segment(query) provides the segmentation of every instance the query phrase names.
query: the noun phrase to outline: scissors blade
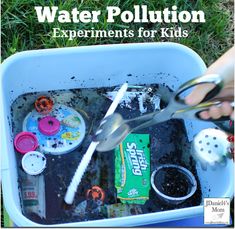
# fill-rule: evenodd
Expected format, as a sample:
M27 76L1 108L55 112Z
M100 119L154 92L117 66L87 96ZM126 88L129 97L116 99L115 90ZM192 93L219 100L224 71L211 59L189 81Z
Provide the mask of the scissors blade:
M156 112L150 113L145 115L140 118L137 118L135 119L142 120L142 123L141 124L136 126L137 127L132 128L132 131L134 131L148 127L164 121L168 120L170 116L164 115L165 112L162 112L166 109ZM157 117L157 119L154 118ZM134 118L133 120L135 120Z
M155 114L153 120L153 124L157 124L168 120L172 118L173 111L172 113L171 111L167 106L166 108L160 111Z

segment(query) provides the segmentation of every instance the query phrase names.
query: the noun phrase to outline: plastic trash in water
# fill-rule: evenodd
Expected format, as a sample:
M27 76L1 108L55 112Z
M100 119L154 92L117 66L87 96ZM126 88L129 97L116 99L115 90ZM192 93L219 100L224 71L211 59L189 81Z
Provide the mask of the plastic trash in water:
M86 213L87 214L86 210L87 206L87 200L83 200L85 201L80 202L77 206L73 211L72 215L81 217L81 218L85 217Z
M67 116L67 117L63 119L61 123L69 127L74 128L78 128L81 122L80 118L78 116L74 115L71 115Z
M47 116L43 118L38 121L38 128L41 133L48 136L54 135L59 132L60 128L60 124L59 120L54 117L50 116Z
M46 214L45 195L45 182L44 177L43 175L33 176L23 172L22 170L19 170L20 176L19 175L20 178L19 182L21 190L21 196L23 208L22 207L24 214L30 215L33 214L33 213L37 215L41 218L46 218Z
M149 87L150 88L147 88L143 86L128 86L128 89L124 96L120 102L121 107L125 107L124 106L130 109L133 109L132 104L133 100L136 98L138 99L139 109L140 112L143 113L147 112L147 103L150 103L153 109L156 110L160 110L160 104L161 96L158 94L153 92L153 89ZM117 87L112 91L106 92L106 94L104 94L106 97L113 101L119 89L119 87Z
M103 189L98 186L93 186L92 188L87 190L86 194L86 198L88 199L92 199L96 201L98 201L102 204L104 203L105 195L105 193Z
M106 217L110 218L123 217L134 215L142 214L142 210L140 206L138 205L132 204L128 204L116 203L114 204L102 206L102 211Z
M181 166L177 165L170 164L166 164L161 166L160 166L155 170L153 172L151 176L151 183L152 187L160 199L161 199L167 203L172 204L179 204L183 202L189 198L196 192L197 188L197 183L195 178L193 174L187 169Z
M26 116L23 123L23 130L34 133L37 137L40 147L41 152L47 153L55 155L59 155L67 153L72 151L80 145L85 137L86 129L85 121L81 114L75 110L67 106L60 104L54 104L53 108L50 113L50 115L46 116L36 111L35 109Z
M85 218L90 216L91 215L95 216L101 214L102 212L102 205L100 201L99 200L89 199L90 200L85 200L79 203L74 210L73 209L72 215L75 216L82 218Z
M50 113L53 107L53 100L50 98L46 96L42 96L40 97L36 100L34 106L35 104L35 108L37 111L38 112L45 115L46 114Z
M30 175L37 175L41 173L42 173L46 166L46 160L45 156L41 153L36 151L30 151L23 156L22 161L22 166L25 172Z
M221 167L226 166L228 160L231 160L232 156L231 151L232 145L230 141L228 139L228 134L221 130L212 128L208 128L201 131L195 136L192 142L191 151L192 155L196 161L200 163L202 168L202 169L206 170L208 166L215 170L216 169Z
M134 215L138 215L143 213L143 212L140 206L135 204L126 204L118 203L107 205L99 205L96 201L92 200L85 200L81 202L80 202L73 211L72 215L77 217L86 218L89 214L93 214L93 216L98 215L103 215L103 217L108 218L124 217Z
M79 164L71 181L69 185L65 195L64 200L66 204L72 204L75 196L76 191L81 181L83 175L86 170L87 167L96 148L99 143L99 142L92 141L89 146L87 150ZM109 108L106 113L105 116L106 117L114 113L119 103L125 94L128 87L128 83L124 83L121 87Z
M103 205L99 200L92 199L88 199L83 201L78 204L74 210L73 209L72 215L77 217L84 218L89 217L89 215L93 215L93 217L98 216L96 215L101 215L106 218L127 217L125 216L138 215L143 213L143 212L140 206L141 205L133 204L121 204L123 203L107 204Z
M37 138L33 133L24 131L26 132L22 132L18 133L14 139L14 144L15 148L19 153L24 154L30 151L35 151L38 146L38 142Z

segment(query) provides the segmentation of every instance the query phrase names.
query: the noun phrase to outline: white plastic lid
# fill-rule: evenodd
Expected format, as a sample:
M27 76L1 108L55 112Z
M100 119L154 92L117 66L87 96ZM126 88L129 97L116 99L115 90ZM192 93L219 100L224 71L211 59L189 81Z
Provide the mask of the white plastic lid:
M30 175L37 175L41 173L42 173L46 166L46 160L45 156L41 153L37 151L30 151L23 156L22 161L22 166L25 172Z

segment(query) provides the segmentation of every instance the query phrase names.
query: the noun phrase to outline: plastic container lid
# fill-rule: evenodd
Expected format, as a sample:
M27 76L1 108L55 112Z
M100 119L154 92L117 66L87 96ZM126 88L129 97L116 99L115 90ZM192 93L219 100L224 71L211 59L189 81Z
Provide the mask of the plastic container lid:
M38 128L41 133L46 135L48 136L55 135L60 129L60 124L59 120L55 118L50 116L47 116L39 120L38 124Z
M51 110L50 116L54 118L60 122L60 127L58 132L52 136L47 135L42 133L39 129L39 122L49 116L45 116L35 110L35 109L26 116L23 123L23 130L28 131L34 133L37 137L40 147L40 152L56 155L59 155L71 152L79 146L82 142L85 136L86 130L85 120L80 113L73 109L62 104L54 104L52 111Z
M14 145L16 149L19 153L24 154L30 151L34 151L38 146L38 142L37 138L33 133L29 132L19 132L21 133L17 134L14 140Z
M25 154L22 159L22 166L25 172L30 175L37 175L41 173L42 173L46 166L46 160L45 156L41 153L37 151L32 151Z

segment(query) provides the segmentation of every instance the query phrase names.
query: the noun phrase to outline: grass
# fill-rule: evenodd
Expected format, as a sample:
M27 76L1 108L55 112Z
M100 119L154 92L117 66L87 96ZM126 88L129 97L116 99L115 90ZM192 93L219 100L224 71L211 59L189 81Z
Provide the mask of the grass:
M2 29L1 33L2 41L2 60L19 51L37 49L90 45L107 44L145 42L171 41L180 43L188 46L198 52L207 64L211 63L229 48L233 43L233 8L231 0L158 0L159 1L151 0L85 0L83 1L69 0L2 0L2 12L1 16L2 20ZM53 6L51 5L59 6L59 9L70 10L75 7L81 10L95 10L100 9L105 12L106 6L118 6L124 10L132 10L133 5L140 4L148 5L149 10L162 10L175 4L179 10L204 10L206 17L206 23L198 24L189 23L180 25L184 29L189 30L189 36L186 38L161 38L157 36L154 38L140 38L136 37L130 38L78 38L70 41L66 38L55 38L51 37L51 32L54 27L58 27L62 29L89 29L93 27L96 29L131 29L136 31L141 26L147 29L157 29L165 26L161 24L143 24L139 23L125 24L121 20L117 20L114 24L107 24L104 13L100 17L99 23L93 24L91 23L87 24L77 23L59 24L58 22L52 23L38 23L34 6ZM176 26L175 23L166 27Z

